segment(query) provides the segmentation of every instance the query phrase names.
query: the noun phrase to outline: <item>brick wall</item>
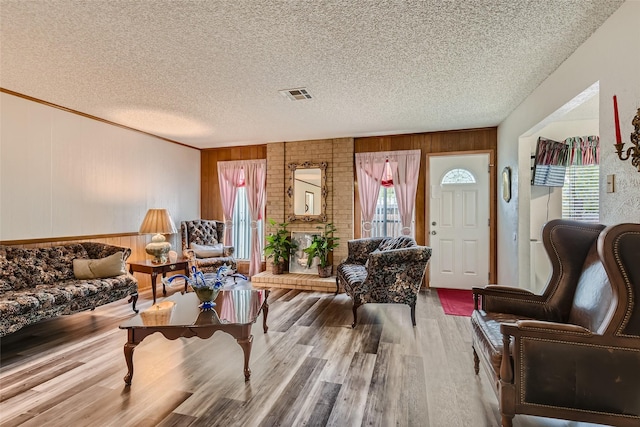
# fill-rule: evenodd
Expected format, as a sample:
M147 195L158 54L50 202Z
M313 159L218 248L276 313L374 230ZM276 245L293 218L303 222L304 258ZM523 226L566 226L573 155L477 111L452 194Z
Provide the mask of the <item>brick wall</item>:
M288 163L302 163L306 161L317 163L324 162L328 164L326 172L328 190L326 212L328 222L332 222L337 229L336 236L340 238L340 245L334 250L333 257L334 266L347 257L347 241L353 237L353 221L354 173L353 169L354 147L353 138L341 138L319 140L276 143L267 144L267 196L266 217L282 223L290 212L289 197L286 192L290 184L290 171L288 167ZM324 225L323 223L295 221L288 226L291 231L317 231L315 227ZM271 229L267 226L266 233L271 233Z

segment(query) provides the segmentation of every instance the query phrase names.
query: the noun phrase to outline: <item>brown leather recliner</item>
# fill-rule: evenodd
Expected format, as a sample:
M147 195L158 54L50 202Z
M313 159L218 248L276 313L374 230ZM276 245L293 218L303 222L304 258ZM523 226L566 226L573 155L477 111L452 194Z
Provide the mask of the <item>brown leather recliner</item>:
M475 309L471 319L475 372L479 373L479 361L486 368L498 397L503 426L511 426L515 413L623 426L640 426L640 224L621 224L609 227L564 220L554 220L546 224L543 231L543 241L552 263L552 274L543 295L536 295L522 289L502 286L488 286L482 289L474 289Z

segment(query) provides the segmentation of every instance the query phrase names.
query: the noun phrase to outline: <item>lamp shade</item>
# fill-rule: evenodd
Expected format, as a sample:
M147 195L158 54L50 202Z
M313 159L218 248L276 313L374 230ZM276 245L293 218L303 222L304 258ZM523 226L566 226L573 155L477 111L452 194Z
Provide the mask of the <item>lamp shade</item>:
M174 234L178 232L173 221L167 209L149 209L140 227L139 234Z
M145 248L146 252L154 257L152 262L157 263L167 263L167 253L171 250L171 244L167 242L163 234L176 234L177 230L167 209L149 209L144 219L140 228L139 233L144 234L155 234L151 242Z

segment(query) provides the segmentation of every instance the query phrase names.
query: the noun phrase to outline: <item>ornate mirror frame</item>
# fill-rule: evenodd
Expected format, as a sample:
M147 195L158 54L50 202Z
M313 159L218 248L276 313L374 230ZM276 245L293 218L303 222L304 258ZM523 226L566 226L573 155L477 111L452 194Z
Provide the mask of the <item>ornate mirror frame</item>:
M326 176L327 162L316 163L310 162L304 162L302 163L289 163L288 167L290 171L290 184L287 190L287 194L289 197L289 214L287 218L289 222L297 221L314 222L327 222L326 203L328 190L327 189L327 180ZM294 207L295 207L295 172L299 169L320 169L321 178L320 179L320 211L318 214L310 215L304 215L296 214ZM301 197L305 197L303 192Z

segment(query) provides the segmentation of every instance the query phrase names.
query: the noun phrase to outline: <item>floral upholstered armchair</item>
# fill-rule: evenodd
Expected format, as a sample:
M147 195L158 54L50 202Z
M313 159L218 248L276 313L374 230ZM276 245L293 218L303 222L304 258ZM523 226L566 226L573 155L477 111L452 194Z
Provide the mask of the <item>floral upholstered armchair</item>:
M348 258L338 266L336 278L337 294L341 283L346 293L353 299L353 328L357 323L357 308L361 305L367 303L398 303L410 305L412 323L415 327L415 309L418 293L421 287L427 264L430 258L432 251L430 247L418 246L413 238L403 236L395 238L367 238L348 241Z
M192 265L202 272L216 272L219 267L226 264L230 269L235 271L238 268L234 256L234 247L228 246L223 246L223 240L225 228L224 222L213 220L191 220L181 222L182 247L184 256L190 260Z

